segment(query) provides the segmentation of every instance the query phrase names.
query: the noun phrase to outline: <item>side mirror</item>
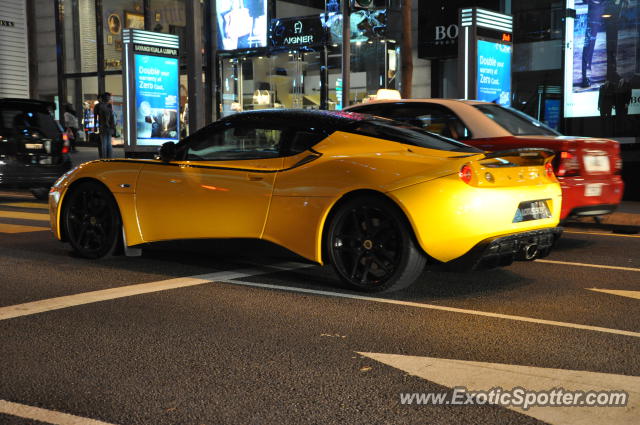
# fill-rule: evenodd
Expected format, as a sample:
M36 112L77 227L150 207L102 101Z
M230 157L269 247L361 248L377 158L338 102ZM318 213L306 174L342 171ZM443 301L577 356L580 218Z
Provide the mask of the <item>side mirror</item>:
M158 155L158 159L164 162L170 162L176 159L177 150L175 142L166 142L160 146Z

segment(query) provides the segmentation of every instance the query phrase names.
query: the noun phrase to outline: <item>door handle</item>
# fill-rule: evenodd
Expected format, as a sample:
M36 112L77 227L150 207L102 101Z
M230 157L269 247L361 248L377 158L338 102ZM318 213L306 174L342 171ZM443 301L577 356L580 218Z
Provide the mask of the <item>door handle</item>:
M250 181L260 181L264 180L264 177L261 175L257 174L253 174L249 173L246 178Z
M178 184L176 183L181 183L181 180L177 179L172 179L168 181L170 182L168 183Z

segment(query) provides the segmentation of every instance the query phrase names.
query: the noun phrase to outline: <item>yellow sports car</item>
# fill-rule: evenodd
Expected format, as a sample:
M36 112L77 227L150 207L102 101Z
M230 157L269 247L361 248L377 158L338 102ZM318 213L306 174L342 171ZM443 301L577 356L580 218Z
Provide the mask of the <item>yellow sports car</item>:
M81 165L58 180L49 193L52 230L57 239L68 242L81 257L97 258L112 254L119 247L134 247L155 241L202 238L260 238L280 245L318 264L332 263L341 279L354 288L370 292L399 289L410 285L420 274L426 264L447 263L458 269L508 265L514 260L529 260L548 254L557 235L562 193L551 168L552 153L543 149L523 149L487 154L467 145L393 121L355 113L319 111L272 110L241 113L219 120L176 144L164 143L157 160L117 159L95 161Z

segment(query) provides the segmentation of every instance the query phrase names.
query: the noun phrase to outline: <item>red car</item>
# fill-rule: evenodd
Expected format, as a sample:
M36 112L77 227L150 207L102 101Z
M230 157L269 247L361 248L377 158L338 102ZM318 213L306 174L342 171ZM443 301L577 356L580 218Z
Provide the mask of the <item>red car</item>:
M620 175L622 166L618 142L606 139L564 136L531 117L516 110L491 103L475 101L443 99L418 99L411 100L377 101L353 106L346 109L351 112L366 113L409 123L431 132L455 139L487 151L497 151L514 148L529 147L549 148L555 151L554 170L563 190L562 219L574 216L599 216L613 212L622 199L623 183Z

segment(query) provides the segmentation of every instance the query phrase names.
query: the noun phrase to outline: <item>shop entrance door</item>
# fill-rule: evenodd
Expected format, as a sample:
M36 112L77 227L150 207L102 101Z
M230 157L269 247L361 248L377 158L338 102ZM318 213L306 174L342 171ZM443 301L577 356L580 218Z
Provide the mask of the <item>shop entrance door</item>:
M309 51L292 50L280 52L271 56L272 71L270 77L270 86L274 96L274 107L305 109L320 109L322 101L321 79L322 53L318 51Z
M316 109L326 108L326 97L322 88L327 86L323 81L323 69L326 69L324 49L314 50L286 50L263 56L243 56L222 58L220 62L220 75L221 117L242 111L279 108Z

